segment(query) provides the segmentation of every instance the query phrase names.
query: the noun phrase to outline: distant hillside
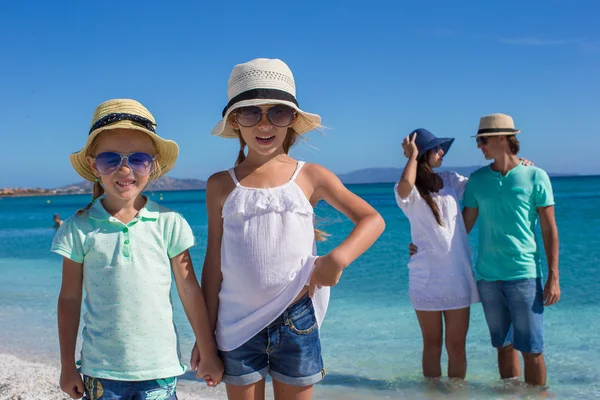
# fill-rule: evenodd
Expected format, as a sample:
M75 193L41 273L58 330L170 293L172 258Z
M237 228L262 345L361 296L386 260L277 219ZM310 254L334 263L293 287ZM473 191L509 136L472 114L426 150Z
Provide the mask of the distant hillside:
M206 188L206 182L198 179L182 179L163 176L148 186L148 190L159 190L163 191L182 190L200 190ZM92 188L92 182L84 181L78 183L62 187L56 190L60 192L77 193L90 192Z
M402 174L402 168L368 168L338 175L342 182L346 184L377 183L396 182ZM202 190L206 188L206 182L198 179L182 179L163 176L149 186L148 190L163 191L190 190ZM85 181L55 189L59 193L83 193L90 192L92 187L92 182ZM442 171L451 170L468 177L473 171L479 168L479 166L468 166L466 167L443 167L438 170ZM563 176L565 175L549 173L550 176Z

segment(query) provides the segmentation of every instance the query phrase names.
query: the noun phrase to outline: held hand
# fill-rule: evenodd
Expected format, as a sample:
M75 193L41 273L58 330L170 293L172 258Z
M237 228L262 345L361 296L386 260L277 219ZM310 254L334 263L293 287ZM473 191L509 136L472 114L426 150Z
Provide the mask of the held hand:
M338 283L343 271L344 265L334 259L329 252L327 255L317 258L310 280L309 287L309 297L313 297L315 291L323 286L334 286Z
M418 247L412 243L410 243L409 246L409 256L411 257L418 252Z
M544 289L543 298L545 306L550 306L556 303L560 300L560 287L558 279L556 278L549 277L545 285Z
M418 150L416 145L415 142L417 134L418 133L414 133L411 139L409 134L403 141L402 146L404 152L404 156L407 158L416 158L418 154Z
M193 346L193 347L190 360L190 364L192 371L196 371L198 365L200 361L200 353L196 341Z
M531 161L527 159L523 158L519 158L519 159L525 167L526 166L534 166L534 163Z
M197 365L196 377L204 379L206 381L207 385L213 387L218 385L221 381L223 376L224 370L223 364L221 360L215 352L209 356L202 357L200 361Z
M67 394L74 399L79 399L83 397L84 393L84 384L81 376L74 365L70 367L62 367L59 383L61 390Z

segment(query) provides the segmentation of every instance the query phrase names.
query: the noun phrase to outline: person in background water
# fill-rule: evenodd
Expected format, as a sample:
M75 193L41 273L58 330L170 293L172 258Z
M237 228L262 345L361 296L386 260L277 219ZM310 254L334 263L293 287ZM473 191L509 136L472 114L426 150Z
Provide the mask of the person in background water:
M265 398L265 378L268 373L272 376L275 399L311 399L313 386L325 376L319 333L328 303L329 287L337 284L344 269L371 246L384 230L384 220L370 205L347 189L334 174L322 166L298 161L289 156L289 150L301 135L320 126L320 116L302 111L298 105L294 78L287 64L277 59L256 59L234 67L229 80L228 103L223 112L223 118L213 130L212 135L240 140L240 149L235 168L214 174L207 182L208 242L202 278L212 329L216 330L217 345L225 368L224 379L229 399L259 400ZM314 207L322 199L348 217L356 224L350 235L328 254L316 257L316 240L323 236L314 227ZM194 351L191 363L195 364L198 358Z
M470 305L479 301L476 284L473 277L471 255L466 231L459 207L468 179L454 172L448 171L437 173L433 170L440 167L454 140L450 138L438 138L425 129L417 129L404 139L402 146L408 160L401 177L394 190L398 205L410 221L412 241L420 251L409 260L409 294L421 328L423 339L422 368L425 378L440 378L442 374L441 367L441 355L444 342L448 356L448 378L464 379L467 371L466 338L469 325ZM444 341L444 328L446 332Z
M54 214L53 216L54 228L58 228L62 225L63 221L61 219L59 214Z
M544 306L555 304L560 298L559 271L559 240L555 217L553 192L550 180L546 172L536 167L525 167L517 156L520 146L512 117L504 114L492 114L481 118L476 141L486 159L493 160L492 164L479 169L472 174L466 186L463 202L463 216L468 233L479 219L478 257L475 270L478 288L490 334L492 345L498 350L498 365L501 379L516 379L521 375L518 350L524 358L525 382L532 385L546 386L546 368L543 352L544 348L543 317ZM543 289L540 253L535 232L539 220L548 266L547 280Z
M101 399L176 399L176 378L187 370L180 360L178 338L173 319L173 310L170 293L173 274L180 298L197 340L201 358L196 368L209 385L219 384L224 368L217 355L214 337L210 327L203 295L195 275L188 248L195 246L195 238L187 222L181 215L155 203L141 193L148 183L169 171L174 165L178 155L177 143L162 138L156 134L154 116L137 101L126 99L105 101L96 108L84 149L70 156L73 167L85 179L94 182L92 202L65 221L56 233L51 250L63 257L62 285L58 302L58 323L61 359L60 388L72 398ZM86 291L83 337L80 361L76 364L74 356L80 317L83 287Z

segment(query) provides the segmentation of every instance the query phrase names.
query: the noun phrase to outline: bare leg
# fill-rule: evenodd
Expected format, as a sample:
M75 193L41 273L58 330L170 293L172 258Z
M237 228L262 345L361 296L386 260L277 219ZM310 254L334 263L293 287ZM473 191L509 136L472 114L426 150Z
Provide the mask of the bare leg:
M525 381L527 384L539 386L546 386L546 369L545 360L543 354L541 353L536 354L522 353L524 359Z
M274 379L273 380L273 387L275 396L275 400L310 400L312 397L313 385L305 386L296 386L288 385Z
M423 340L423 354L422 359L423 375L428 378L436 378L441 377L441 362L442 340L443 334L442 315L441 311L417 311L416 312L422 332Z
M506 379L515 377L519 377L521 373L520 368L520 362L518 352L514 349L512 345L509 345L498 349L498 366L501 379Z
M461 309L444 311L444 315L446 332L445 343L448 356L448 377L455 378L465 379L467 367L466 348L466 338L469 325L470 307Z
M265 400L265 379L260 381L253 384L242 386L237 386L226 384L227 396L229 400Z

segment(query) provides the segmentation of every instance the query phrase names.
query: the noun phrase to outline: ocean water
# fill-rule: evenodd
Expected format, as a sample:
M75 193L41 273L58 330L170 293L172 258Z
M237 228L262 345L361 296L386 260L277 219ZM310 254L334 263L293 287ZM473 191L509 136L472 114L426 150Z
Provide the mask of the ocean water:
M407 245L410 241L409 224L394 200L392 184L350 185L349 187L379 211L386 220L387 228L377 243L345 271L338 286L333 289L329 311L322 328L322 344L327 376L315 389L315 398L340 399L417 399L440 398L472 399L491 398L503 399L536 398L536 394L518 386L504 388L497 376L495 350L491 347L480 304L473 306L467 345L468 370L466 387L452 389L446 385L441 388L428 387L421 377L421 337L417 321L408 297L407 262ZM560 237L560 265L562 298L560 303L545 310L546 352L549 392L559 399L600 399L600 256L600 177L563 177L553 179L556 201L556 214ZM61 258L48 251L53 237L52 216L58 212L64 219L89 201L89 195L51 197L0 198L0 352L13 353L25 358L58 362L58 344L56 322L56 300L60 288ZM199 276L204 255L207 223L204 191L150 193L152 199L184 214L198 239L198 244L191 252ZM340 242L353 227L349 221L326 204L319 204L316 209L321 228L332 235L327 242L319 244L319 253L324 254ZM175 294L176 321L181 335L182 354L187 361L194 337ZM471 242L475 245L476 233L472 233Z

